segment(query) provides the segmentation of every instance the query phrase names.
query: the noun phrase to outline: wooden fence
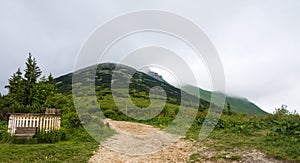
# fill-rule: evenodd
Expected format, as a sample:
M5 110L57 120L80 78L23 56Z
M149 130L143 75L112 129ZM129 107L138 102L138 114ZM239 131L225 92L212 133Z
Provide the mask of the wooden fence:
M54 130L56 130L60 128L61 119L59 115L55 115L39 114L11 114L9 118L8 131L11 135L14 135L17 127L19 128L22 127L24 128L29 127L34 127L38 129L42 132L48 132Z

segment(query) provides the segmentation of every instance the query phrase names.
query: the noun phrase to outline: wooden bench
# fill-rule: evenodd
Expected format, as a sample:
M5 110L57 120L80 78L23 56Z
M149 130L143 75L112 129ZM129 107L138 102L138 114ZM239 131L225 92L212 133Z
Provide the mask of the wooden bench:
M32 136L35 136L37 128L35 127L16 127L15 133L15 137L18 138L23 138L30 139L34 137Z

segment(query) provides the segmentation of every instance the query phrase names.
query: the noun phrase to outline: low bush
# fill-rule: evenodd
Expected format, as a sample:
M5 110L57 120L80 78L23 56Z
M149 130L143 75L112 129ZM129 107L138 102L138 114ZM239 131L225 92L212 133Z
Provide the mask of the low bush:
M7 122L5 121L0 121L0 143L3 143L10 142L11 138L10 134L7 132Z
M38 133L34 136L35 137L31 139L21 138L17 138L13 136L11 136L7 133L5 138L3 138L3 141L6 141L7 143L18 144L33 144L50 143L55 143L60 141L64 141L67 140L67 132L63 129L59 129L61 130L56 130L49 132L36 132Z
M59 129L61 130L56 130L49 132L38 132L36 135L35 139L37 139L37 142L40 143L55 143L61 141L67 140L67 134L65 130L63 129Z
M69 128L77 128L81 126L81 122L79 118L77 113L75 112L69 112L69 113L62 115L61 122L62 120L62 127Z

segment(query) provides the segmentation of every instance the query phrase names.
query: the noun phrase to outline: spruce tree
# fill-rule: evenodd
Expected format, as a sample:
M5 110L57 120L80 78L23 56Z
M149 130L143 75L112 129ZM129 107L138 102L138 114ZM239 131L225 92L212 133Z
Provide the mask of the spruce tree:
M9 80L8 81L9 85L4 87L7 88L9 92L8 93L9 97L19 104L23 104L24 102L25 93L24 86L24 82L22 76L22 71L21 73L20 68L18 68L17 72L13 74Z
M9 80L9 84L4 87L8 89L8 94L3 101L5 105L11 113L15 112L22 113L42 113L43 109L42 108L44 104L48 97L54 96L56 92L55 81L51 73L47 78L45 76L41 78L42 72L39 67L35 58L33 58L29 52L29 56L26 61L26 66L24 72L24 78L19 68L17 72L13 74Z
M231 109L231 107L230 103L227 103L227 113L228 115L232 115L233 113Z
M34 103L34 99L36 91L36 84L39 77L41 76L42 72L38 66L35 58L32 57L31 53L29 53L29 57L27 58L24 78L25 84L25 95L26 93L25 104L27 105L31 105Z
M54 84L50 82L54 82L49 80L49 76L47 79L44 75L37 84L36 82L36 90L34 98L34 101L40 104L44 104L44 103L47 99L50 96L54 96L56 92L56 89L55 84Z
M48 77L48 83L55 86L56 83L52 75L52 73L50 73L50 75Z

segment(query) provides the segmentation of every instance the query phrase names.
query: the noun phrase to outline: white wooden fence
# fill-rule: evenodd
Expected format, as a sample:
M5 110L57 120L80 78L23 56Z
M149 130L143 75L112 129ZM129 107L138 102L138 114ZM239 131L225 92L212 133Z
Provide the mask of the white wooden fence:
M38 128L41 132L43 131L48 132L54 130L56 130L60 128L61 119L60 116L56 115L36 114L13 114L11 115L10 115L8 127L8 132L12 135L14 135L17 127L34 127Z

